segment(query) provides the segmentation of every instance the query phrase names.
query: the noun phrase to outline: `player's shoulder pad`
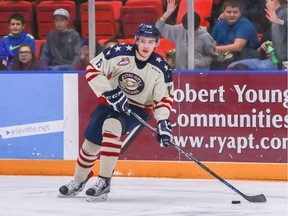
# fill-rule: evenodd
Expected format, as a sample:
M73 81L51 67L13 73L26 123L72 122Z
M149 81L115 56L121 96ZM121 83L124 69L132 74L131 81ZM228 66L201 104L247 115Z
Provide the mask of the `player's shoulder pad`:
M106 59L108 60L114 58L118 56L124 56L122 55L129 56L133 56L135 52L135 45L133 44L122 43L120 44L116 44L104 50L103 53Z
M148 61L149 61L149 63L156 67L163 73L166 84L168 82L172 82L173 80L172 75L172 71L169 66L165 59L162 56L155 52L153 52Z

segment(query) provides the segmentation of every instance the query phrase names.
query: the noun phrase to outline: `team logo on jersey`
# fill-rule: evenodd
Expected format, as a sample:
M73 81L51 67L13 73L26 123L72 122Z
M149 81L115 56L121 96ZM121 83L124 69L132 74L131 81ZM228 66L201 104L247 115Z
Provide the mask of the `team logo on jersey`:
M120 60L121 61L116 64L119 66L124 66L129 64L130 62L129 58L127 56L126 58L123 58Z
M145 85L144 84L143 80L137 75L132 73L128 73L128 72L120 75L118 80L119 84L125 93L129 94L130 95L135 95L141 93L143 90Z

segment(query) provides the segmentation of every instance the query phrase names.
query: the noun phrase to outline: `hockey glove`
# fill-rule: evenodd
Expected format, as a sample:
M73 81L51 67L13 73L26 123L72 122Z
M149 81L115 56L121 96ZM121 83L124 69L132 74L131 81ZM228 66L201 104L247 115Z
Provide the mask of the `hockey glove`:
M120 113L123 113L128 111L129 109L126 95L125 94L122 89L118 86L117 88L111 91L104 92L103 95L106 99L110 107L116 111Z
M169 120L168 119L166 120L162 120L158 121L157 128L158 132L157 136L157 140L160 144L161 147L165 147L169 146L171 141L172 141L172 135L171 124Z

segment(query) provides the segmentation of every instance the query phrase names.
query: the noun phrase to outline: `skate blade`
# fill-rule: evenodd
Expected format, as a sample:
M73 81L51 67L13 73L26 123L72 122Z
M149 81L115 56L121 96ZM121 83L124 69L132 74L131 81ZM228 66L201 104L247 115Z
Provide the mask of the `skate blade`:
M97 197L93 196L87 196L86 199L87 202L102 202L107 200L108 196L107 194L103 194L103 195Z
M76 196L80 193L78 192L74 192L76 193L73 193L69 195L64 195L60 193L56 196L59 198L71 198Z

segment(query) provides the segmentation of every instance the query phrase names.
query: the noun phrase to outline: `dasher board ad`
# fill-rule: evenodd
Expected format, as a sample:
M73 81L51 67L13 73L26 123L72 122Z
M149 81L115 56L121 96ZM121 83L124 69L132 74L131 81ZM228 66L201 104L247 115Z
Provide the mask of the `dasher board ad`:
M288 117L287 113L288 103L287 74L231 74L174 74L174 78L175 92L173 109L171 115L171 120L175 144L183 147L185 151L190 152L198 159L202 161L237 162L278 163L287 163L287 139ZM156 141L155 134L145 127L134 138L130 143L126 151L120 158L124 160L164 160L187 161L186 157L178 152L173 148L162 149ZM152 119L149 124L156 125L156 122Z
M26 72L15 74L11 72L11 74L0 74L0 96L1 100L0 105L0 159L64 159L77 154L68 151L76 151L74 146L78 146L78 140L75 144L75 139L78 139L78 123L76 116L78 117L78 92L75 94L73 87L78 85L76 78L76 84L73 75L61 74L43 74L35 72L32 73ZM77 100L75 104L73 101L73 93ZM72 127L76 127L76 132L77 136L75 136L75 129ZM74 90L78 91L78 87Z

